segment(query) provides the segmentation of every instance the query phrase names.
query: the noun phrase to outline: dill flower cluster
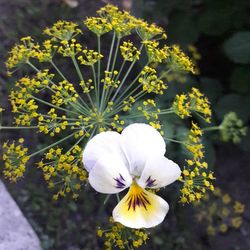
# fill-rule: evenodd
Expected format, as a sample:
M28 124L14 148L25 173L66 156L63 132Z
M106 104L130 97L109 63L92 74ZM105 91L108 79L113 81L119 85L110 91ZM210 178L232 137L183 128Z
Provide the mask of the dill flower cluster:
M225 115L223 120L219 128L222 140L227 142L231 141L234 143L239 143L241 142L241 138L246 135L247 131L247 127L244 127L243 122L242 120L238 118L236 113L234 112L230 112Z
M176 98L173 104L173 108L178 116L180 116L183 120L183 118L191 116L191 112L193 112L200 117L205 121L209 123L211 122L211 116L212 114L209 102L207 98L198 89L193 87L190 93L186 94L176 95Z
M4 174L5 178L9 179L12 182L16 182L17 179L23 176L24 172L25 172L26 164L29 159L28 152L28 148L27 148L23 146L24 140L25 139L21 138L17 141L18 142L14 141L11 143L8 141L3 143L3 159L5 162L3 174Z
M77 198L84 185L88 180L88 174L82 164L82 153L87 142L97 134L106 131L113 131L122 132L125 126L137 121L146 123L164 135L162 121L167 118L169 114L174 114L190 123L191 128L184 141L178 141L165 137L166 140L183 144L190 153L190 158L186 160L186 166L182 168L182 175L179 180L183 184L180 190L181 194L181 202L185 203L200 200L207 190L214 190L212 182L214 178L213 173L208 171L208 167L204 159L204 148L201 137L206 128L201 129L194 121L198 117L209 123L211 119L211 109L208 99L197 88L193 88L189 93L178 94L169 107L161 107L156 100L158 95L167 95L167 88L166 75L174 72L197 73L195 65L187 55L176 45L169 46L164 44L167 36L163 28L135 17L125 11L121 11L113 5L107 5L96 12L98 16L90 17L83 21L84 29L76 23L67 21L59 21L44 30L45 40L39 43L29 36L21 39L20 44L15 45L10 51L6 66L10 76L23 66L29 67L33 73L16 81L9 95L14 117L14 126L0 126L0 131L10 129L31 130L47 138L47 145L43 148L29 150L23 146L23 140L3 143L4 176L13 182L24 175L26 162L33 156L44 155L37 165L49 187L55 190L54 200L69 194ZM142 230L129 230L120 224L115 223L108 232L99 229L98 235L103 236L107 249L116 246L122 249L129 244L135 248L141 246L148 238L148 234ZM87 47L82 43L82 35L86 32L92 32L96 38L96 42ZM68 64L76 70L68 76L62 69L58 59L65 62L64 67ZM168 69L163 78L160 73L160 65ZM106 56L102 41L111 46ZM149 179L147 183L153 185L153 180ZM118 179L118 184L122 186L122 180Z
M236 230L240 228L243 222L243 216L245 209L245 205L238 201L233 200L229 194L223 192L220 188L216 187L213 194L208 194L204 197L203 202L197 204L197 208L198 208L197 212L196 217L198 221L207 225L207 235L213 236L218 233L222 233L222 234L226 233L230 229L234 229Z
M212 171L208 171L208 164L204 160L204 148L201 139L203 132L198 125L193 122L189 133L184 145L191 155L190 159L186 159L186 165L183 170L180 179L184 184L180 191L182 195L180 201L183 203L187 203L196 201L200 201L208 189L209 190L214 191L213 181L215 178Z
M103 237L105 241L104 244L106 250L114 249L112 248L115 247L119 249L131 249L138 248L144 244L146 243L146 242L149 238L149 234L143 229L130 229L123 226L122 224L114 222L113 218L111 216L109 220L110 227L106 229L107 228L103 229L100 227L97 229L97 233L98 237Z

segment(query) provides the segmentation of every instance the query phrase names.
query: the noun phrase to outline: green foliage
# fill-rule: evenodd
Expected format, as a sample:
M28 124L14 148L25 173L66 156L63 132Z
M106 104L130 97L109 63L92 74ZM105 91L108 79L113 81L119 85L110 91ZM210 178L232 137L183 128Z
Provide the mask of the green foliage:
M250 58L250 28L247 13L250 3L246 0L224 0L216 1L212 0L192 1L178 0L180 1L168 0L141 1L135 3L136 9L140 9L141 14L148 17L153 16L163 22L167 23L168 39L181 44L186 47L191 43L197 44L198 50L201 54L201 73L198 79L186 78L185 84L180 84L179 79L175 79L169 86L168 91L168 98L164 97L159 101L166 102L180 90L187 91L194 82L198 82L197 86L201 87L203 91L208 97L211 103L214 104L214 115L219 121L223 120L225 114L231 111L236 112L243 121L247 122L250 116L249 108L250 84L250 72L249 68ZM244 65L245 66L238 65L239 63ZM212 141L213 137L208 139Z
M241 63L243 64L250 63L250 32L246 31L241 31L243 32L238 32L236 33L230 38L225 42L224 47L225 52L228 58L232 61L236 63Z
M247 66L239 66L234 69L230 77L230 86L233 91L244 94L250 93L250 69L249 65L245 65Z

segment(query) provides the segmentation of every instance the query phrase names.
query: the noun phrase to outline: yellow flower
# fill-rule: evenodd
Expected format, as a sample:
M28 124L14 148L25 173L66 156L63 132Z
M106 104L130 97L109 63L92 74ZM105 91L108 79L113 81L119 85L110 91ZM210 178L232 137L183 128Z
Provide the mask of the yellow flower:
M3 173L5 178L11 180L9 181L15 182L21 177L22 177L24 173L26 168L26 164L29 159L29 156L27 155L28 151L28 148L23 147L24 138L20 138L17 142L13 141L15 142L9 143L8 141L3 144L3 151L4 169Z

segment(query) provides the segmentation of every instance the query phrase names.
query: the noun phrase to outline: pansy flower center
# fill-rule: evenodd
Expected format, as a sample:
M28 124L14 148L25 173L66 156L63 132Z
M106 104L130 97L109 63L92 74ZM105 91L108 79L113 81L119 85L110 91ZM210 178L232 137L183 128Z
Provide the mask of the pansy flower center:
M147 209L147 207L151 205L148 195L143 188L141 188L134 180L132 184L130 187L129 191L127 195L128 196L125 202L126 202L127 206L127 210L133 210L135 211L137 207L143 207L146 211Z

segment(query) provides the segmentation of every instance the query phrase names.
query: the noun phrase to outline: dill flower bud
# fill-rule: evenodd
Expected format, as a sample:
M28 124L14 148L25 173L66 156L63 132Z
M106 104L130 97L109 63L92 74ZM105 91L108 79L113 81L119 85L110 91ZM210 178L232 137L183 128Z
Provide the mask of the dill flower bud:
M240 143L242 137L246 135L247 131L247 127L244 127L243 122L242 120L238 118L236 113L234 112L230 112L225 115L223 120L220 126L220 133L223 141L228 142L230 141L234 143Z

